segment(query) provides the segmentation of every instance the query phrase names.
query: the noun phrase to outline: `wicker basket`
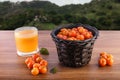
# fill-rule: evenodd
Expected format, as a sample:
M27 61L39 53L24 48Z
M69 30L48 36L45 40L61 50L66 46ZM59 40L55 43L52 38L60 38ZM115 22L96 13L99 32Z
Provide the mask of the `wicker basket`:
M85 65L88 64L91 59L92 52L94 43L97 38L99 33L97 29L88 25L80 24L72 24L74 25L69 25L62 27L59 27L51 32L51 34L52 38L56 45L58 56L60 63L62 63L64 65L71 67L80 67ZM61 39L56 36L60 30L62 28L68 28L79 27L77 26L82 26L87 29L93 33L93 38L81 41L73 41L65 40Z

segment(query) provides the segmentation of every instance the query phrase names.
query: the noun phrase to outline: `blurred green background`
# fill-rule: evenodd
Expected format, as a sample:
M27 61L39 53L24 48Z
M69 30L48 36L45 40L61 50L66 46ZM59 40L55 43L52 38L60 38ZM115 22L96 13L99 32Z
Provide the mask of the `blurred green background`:
M120 0L93 0L89 3L81 4L75 4L77 5L70 4L72 5L59 6L48 1L42 1L34 0L30 2L23 1L21 2L13 2L15 3L8 1L0 2L0 30L13 30L18 27L25 26L34 26L38 28L40 30L51 30L55 28L60 25L62 25L74 23L79 23L88 24L95 27L100 30L120 30Z

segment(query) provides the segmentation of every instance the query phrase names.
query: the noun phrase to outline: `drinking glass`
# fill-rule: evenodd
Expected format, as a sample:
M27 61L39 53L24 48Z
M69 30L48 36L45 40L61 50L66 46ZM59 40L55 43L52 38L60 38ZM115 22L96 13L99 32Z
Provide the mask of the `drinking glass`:
M15 29L14 33L15 37L16 46L17 50L17 54L20 56L28 56L38 52L39 51L38 46L38 31L36 27L32 27L24 26L26 27L22 27Z

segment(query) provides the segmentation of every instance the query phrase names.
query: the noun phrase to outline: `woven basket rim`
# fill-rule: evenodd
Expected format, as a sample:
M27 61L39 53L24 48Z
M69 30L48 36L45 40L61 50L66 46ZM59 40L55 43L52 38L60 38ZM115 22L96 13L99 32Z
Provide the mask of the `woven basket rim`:
M94 27L87 24L83 24L80 23L76 24L72 24L61 26L59 26L51 32L51 36L54 38L59 39L63 41L67 41L76 42L89 42L89 41L97 39L97 38L99 35L99 31ZM92 38L84 40L66 40L58 38L55 33L57 33L61 30L60 29L64 28L68 28L72 27L70 28L75 27L79 27L77 26L82 26L90 31L92 31L93 34L94 32L94 36Z

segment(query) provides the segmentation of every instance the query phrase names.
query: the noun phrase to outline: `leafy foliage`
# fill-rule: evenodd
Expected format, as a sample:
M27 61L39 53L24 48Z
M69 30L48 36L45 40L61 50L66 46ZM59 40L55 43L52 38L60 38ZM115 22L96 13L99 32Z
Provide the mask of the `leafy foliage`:
M79 23L88 24L97 27L98 29L107 30L120 30L120 0L93 0L89 3L87 3L83 5L79 4L75 5L73 4L60 7L54 4L49 2L50 1L44 1L34 0L30 2L22 1L24 2L18 2L14 3L9 1L0 2L0 29L3 30L12 30L18 27L25 26L35 26L39 29L43 30L48 29L53 29L57 26L62 24Z

